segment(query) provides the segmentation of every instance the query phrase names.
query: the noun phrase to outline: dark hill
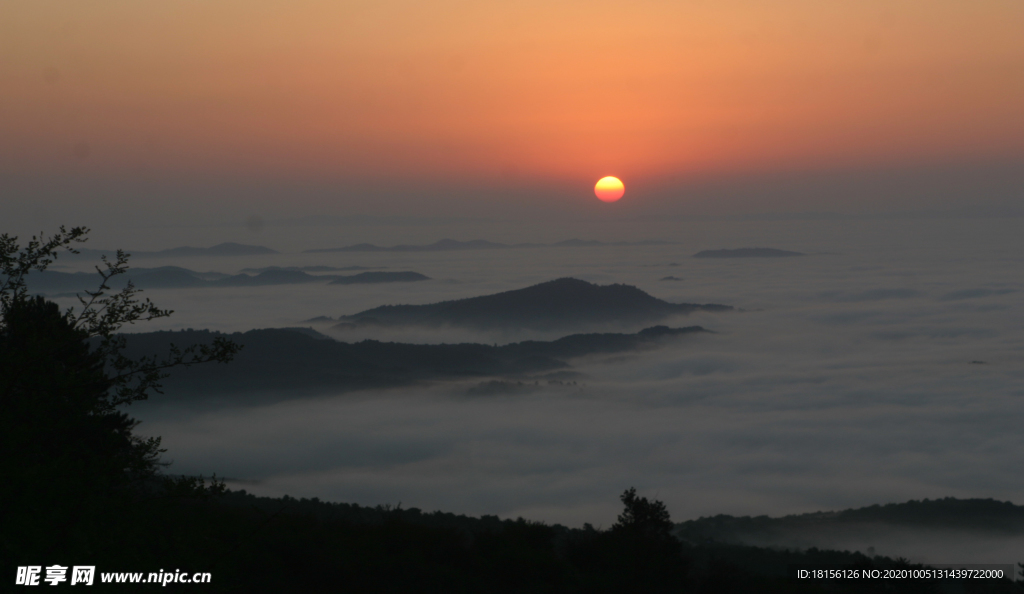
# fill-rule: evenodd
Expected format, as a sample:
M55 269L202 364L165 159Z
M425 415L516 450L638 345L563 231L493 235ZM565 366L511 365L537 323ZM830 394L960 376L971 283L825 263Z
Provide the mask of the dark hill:
M322 281L330 277L311 275L304 272L293 270L278 269L265 271L253 276L241 274L222 279L211 284L215 286L251 286L293 284L301 284Z
M871 558L855 552L814 550L804 552L715 545L688 546L643 539L613 529L573 528L522 519L502 519L495 515L476 517L391 505L366 506L309 499L258 497L244 491L232 491L198 505L194 500L172 497L158 499L159 508L142 522L124 512L116 516L117 524L107 520L110 549L127 552L110 563L141 566L187 566L190 560L216 559L214 583L193 590L246 592L445 593L503 594L520 593L608 593L771 594L878 593L901 594L1020 593L1020 588L1009 580L975 579L928 581L897 573L898 579L796 579L794 568L838 568L864 571L914 570L922 567L880 556ZM159 548L151 545L154 532L161 535ZM1013 565L1004 568L1013 575Z
M693 543L711 541L738 544L771 544L777 546L790 546L794 543L818 544L845 534L884 533L884 529L945 530L1011 535L1024 535L1024 506L988 499L965 499L945 498L865 507L832 512L818 512L774 518L765 516L751 517L737 517L725 515L706 517L677 524L675 533L682 539Z
M413 282L418 281L429 280L431 278L419 273L410 271L395 272L375 271L370 271L348 276L340 276L328 284L362 284L377 283L400 282Z
M735 249L706 250L697 253L692 257L701 258L737 258L768 257L786 257L803 256L803 253L772 248L739 248Z
M732 310L731 306L708 304L675 304L662 301L632 286L617 284L602 286L571 278L563 278L521 289L490 295L425 305L386 305L341 318L341 322L370 323L389 325L443 325L447 324L478 327L509 327L546 329L586 324L614 322L636 324L656 323L672 315L689 313L697 310L718 311Z
M653 347L679 336L706 331L699 327L669 328L661 326L647 329L637 334L593 334L573 335L551 342L531 341L498 346L471 343L429 345L379 342L370 340L354 343L336 342L310 329L264 329L228 335L231 340L243 345L243 349L229 365L203 365L175 371L164 383L169 399L208 394L243 394L275 392L275 398L286 398L323 390L338 392L364 388L396 386L427 379L498 376L520 377L569 367L568 359L595 354L618 353ZM209 343L221 333L189 330L176 332L158 332L127 335L127 355L137 357L165 352L171 343L183 348L190 345Z

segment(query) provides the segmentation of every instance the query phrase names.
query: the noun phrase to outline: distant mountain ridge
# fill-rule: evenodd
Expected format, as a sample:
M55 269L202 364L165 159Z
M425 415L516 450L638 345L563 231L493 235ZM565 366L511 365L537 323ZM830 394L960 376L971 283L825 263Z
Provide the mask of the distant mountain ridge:
M675 328L658 326L633 334L576 334L553 341L527 341L499 346L473 343L423 345L367 340L355 343L338 342L309 328L267 329L225 335L245 347L229 365L203 365L177 371L163 383L170 398L186 398L211 394L248 394L252 392L277 391L280 398L290 398L321 390L343 391L368 388L391 387L429 379L505 376L515 377L570 368L566 360L587 355L617 353L653 347L673 338L708 331L698 326ZM223 334L206 330L128 334L126 355L137 357L165 352L171 343L181 347L206 343Z
M263 246L249 245L230 242L226 242L207 248L187 247L179 247L153 252L137 252L133 256L163 257L184 256L238 256L259 255L278 254L278 251Z
M239 272L248 273L260 273L273 270L283 270L307 272L330 272L353 271L375 270L387 267L370 267L354 265L354 266L337 267L331 266L318 265L314 266L289 266L285 267L277 266L269 266L257 268L243 268Z
M461 241L449 239L442 239L431 244L421 245L412 245L378 246L374 244L364 243L335 248L305 249L303 253L356 252L424 252L447 251L505 249L546 247L581 247L614 246L668 245L673 242L657 241L623 242L606 242L571 239L551 244L531 243L505 244L482 240Z
M199 272L175 266L165 266L153 268L130 268L126 274L112 278L109 284L114 289L120 289L130 280L138 289L241 287L317 283L334 284L346 284L423 281L430 278L418 273L409 271L386 272L382 271L365 272L349 276L337 275L312 275L294 268L269 267L254 275L244 274L233 275L216 272ZM32 293L55 294L75 293L93 289L98 285L99 277L95 272L88 273L82 272L70 273L47 270L31 272L26 278L29 289Z
M333 285L342 284L364 284L379 283L402 282L412 282L428 280L431 278L419 273L410 271L395 272L375 271L368 271L349 276L343 276L332 280L329 284Z
M618 284L601 286L577 279L562 278L520 289L483 296L424 305L386 305L338 318L345 324L416 325L424 326L449 325L477 327L509 327L545 329L597 323L620 323L643 324L656 323L672 315L690 313L698 310L719 312L733 310L731 306L712 304L675 304L660 300L633 286Z
M155 251L139 251L123 250L133 258L164 257L222 256L242 256L278 254L278 251L262 246L242 244L231 242L226 242L208 248L184 246ZM116 250L98 250L86 248L79 248L78 258L98 258L102 256L112 257L116 254ZM75 257L71 254L62 254L61 257Z
M799 252L770 248L738 248L731 249L705 250L697 253L692 257L699 258L742 258L789 257L804 256L805 254Z

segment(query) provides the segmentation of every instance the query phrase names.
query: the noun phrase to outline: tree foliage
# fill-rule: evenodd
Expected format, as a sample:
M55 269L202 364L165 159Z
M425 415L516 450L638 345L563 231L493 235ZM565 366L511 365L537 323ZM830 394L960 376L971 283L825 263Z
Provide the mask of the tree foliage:
M117 333L124 326L172 314L140 296L131 282L118 292L110 292L109 280L128 271L128 255L119 250L113 262L105 258L97 269L100 279L98 288L79 296L80 307L61 311L57 304L29 293L25 278L36 271L44 271L64 249L76 254L75 245L86 240L88 228L62 229L47 240L35 236L23 247L10 235L0 235L0 477L0 507L11 515L4 523L0 548L23 551L30 540L44 546L57 530L67 530L101 517L118 507L161 493L207 494L224 489L216 480L210 489L202 478L170 479L158 476L161 450L159 437L140 437L133 432L138 424L122 408L159 390L169 368L230 360L240 347L222 338L211 344L179 349L172 345L167 355L136 358L124 357L125 337Z
M636 533L649 538L670 538L673 526L669 512L663 502L656 500L650 501L645 497L637 496L636 489L632 487L621 494L620 499L625 506L622 513L618 516L617 521L612 527L613 531Z
M139 291L130 280L122 290L111 293L110 279L128 272L128 254L118 249L114 261L102 256L102 265L95 267L101 281L97 289L84 291L85 295L79 295L80 309L70 308L62 315L66 324L91 342L94 352L105 360L112 384L103 404L110 410L118 406L145 399L151 391L160 393L160 381L167 376L166 369L214 361L228 362L240 348L225 338L218 338L208 345L195 345L182 350L171 344L169 353L163 357L145 357L134 359L123 356L125 337L116 333L124 326L170 316L174 311L159 308L147 298L138 297ZM26 278L32 271L44 271L57 257L61 250L78 253L74 246L87 240L88 228L76 227L69 230L62 226L58 233L46 240L34 235L24 248L18 245L17 238L6 234L0 235L0 325L0 332L7 326L8 311L29 300Z

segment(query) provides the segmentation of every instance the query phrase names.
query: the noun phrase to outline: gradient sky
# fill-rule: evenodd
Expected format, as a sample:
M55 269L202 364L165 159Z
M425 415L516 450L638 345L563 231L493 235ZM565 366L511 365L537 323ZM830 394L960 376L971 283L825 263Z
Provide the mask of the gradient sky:
M151 200L167 200L197 187L220 188L228 201L245 201L224 188L256 185L277 188L261 194L264 205L285 193L311 211L329 206L372 211L358 196L373 191L403 205L436 188L502 200L531 192L548 200L593 200L592 185L601 175L619 175L637 200L686 201L677 190L688 183L755 177L917 171L1003 167L1013 169L1024 157L1024 4L1017 0L820 2L811 0L684 2L443 0L427 3L407 0L271 2L256 0L142 2L107 0L82 3L37 0L3 3L0 14L0 174L10 182L5 200L33 200L57 189L93 195L101 188L127 196L129 183L168 190ZM1019 195L1020 177L1010 177L999 191ZM764 198L754 210L783 207ZM810 197L801 208L816 208Z

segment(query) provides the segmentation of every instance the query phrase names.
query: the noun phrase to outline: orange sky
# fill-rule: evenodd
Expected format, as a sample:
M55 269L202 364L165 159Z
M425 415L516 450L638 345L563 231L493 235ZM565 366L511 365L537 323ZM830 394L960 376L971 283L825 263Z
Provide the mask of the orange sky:
M431 177L476 180L518 178L592 181L609 174L630 178L1018 158L1024 153L1024 3L1019 0L926 0L626 1L318 0L165 0L32 1L3 3L0 13L0 170L46 174L87 168L99 174L237 175L336 181Z

